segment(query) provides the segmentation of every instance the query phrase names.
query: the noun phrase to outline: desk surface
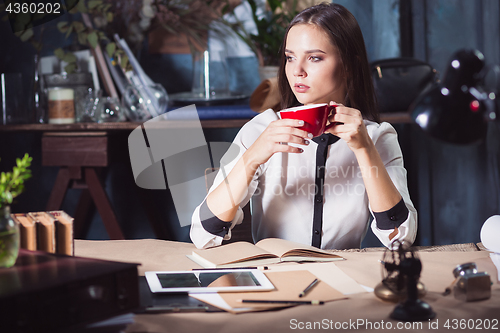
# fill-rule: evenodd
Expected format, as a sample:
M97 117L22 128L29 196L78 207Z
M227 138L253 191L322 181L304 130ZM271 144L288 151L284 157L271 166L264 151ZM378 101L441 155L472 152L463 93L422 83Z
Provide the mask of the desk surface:
M349 299L329 302L321 306L300 306L274 311L239 314L219 313L178 313L147 315L137 315L134 323L127 327L127 332L216 332L220 333L269 332L288 332L297 330L292 327L304 324L331 325L353 322L360 325L352 329L358 332L376 332L387 331L376 325L392 325L393 330L398 323L388 317L394 308L394 304L381 301L371 293L349 295ZM473 244L459 246L448 246L426 249L422 249L418 252L423 264L421 280L426 285L428 292L424 299L438 315L430 324L439 326L440 331L446 330L444 326L448 319L451 327L455 318L460 325L460 320L474 319L475 323L486 320L500 320L500 284L496 283L492 286L492 297L488 300L476 302L464 302L456 300L450 295L445 297L440 295L453 279L452 270L456 265L468 262L476 262L479 271L487 271L491 276L493 281L497 281L496 271L487 251L481 251ZM98 241L75 240L75 255L111 260L141 263L139 270L141 275L150 270L187 270L200 267L186 257L194 248L194 244L148 239L144 240ZM338 251L347 261L335 262L337 266L359 283L374 288L381 279L381 269L379 261L382 257L382 249L374 249L370 251ZM404 331L413 332L437 331L429 329L429 322L424 322ZM489 332L483 328L480 332ZM500 322L496 325L500 330ZM327 329L332 331L334 327Z

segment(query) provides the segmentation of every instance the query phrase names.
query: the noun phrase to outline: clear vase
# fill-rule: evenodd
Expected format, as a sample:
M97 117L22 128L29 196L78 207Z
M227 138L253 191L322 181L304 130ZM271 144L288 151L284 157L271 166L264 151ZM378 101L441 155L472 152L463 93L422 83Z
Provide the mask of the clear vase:
M206 50L193 53L193 68L192 93L195 96L207 100L214 99L218 97L227 97L229 94L229 82L225 50L217 50L211 51Z
M14 265L16 261L18 255L20 242L19 227L17 223L13 220L10 214L10 206L6 206L1 208L0 209L0 267L10 267Z
M168 94L161 84L153 84L145 86L131 84L126 88L122 97L122 105L125 109L127 117L132 121L142 122L158 116L166 112L168 104Z

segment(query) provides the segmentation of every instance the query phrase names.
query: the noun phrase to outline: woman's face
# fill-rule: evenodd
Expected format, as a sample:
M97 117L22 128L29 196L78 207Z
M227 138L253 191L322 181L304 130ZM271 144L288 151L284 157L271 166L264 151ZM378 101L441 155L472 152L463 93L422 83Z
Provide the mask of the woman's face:
M344 103L345 91L343 76L340 60L337 50L330 41L326 33L315 25L309 24L299 24L294 26L290 29L286 40L285 55L287 59L285 67L285 72L291 89L299 102L303 104L326 103L333 101L340 103Z

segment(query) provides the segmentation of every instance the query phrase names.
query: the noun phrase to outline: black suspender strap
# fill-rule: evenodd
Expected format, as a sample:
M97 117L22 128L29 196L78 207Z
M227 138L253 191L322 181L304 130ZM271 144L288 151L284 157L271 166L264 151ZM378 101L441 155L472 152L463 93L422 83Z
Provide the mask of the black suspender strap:
M315 189L312 232L312 246L319 248L321 247L323 217L324 190L325 168L329 145L335 143L340 138L329 133L325 133L321 135L312 139L312 140L318 144L316 155Z

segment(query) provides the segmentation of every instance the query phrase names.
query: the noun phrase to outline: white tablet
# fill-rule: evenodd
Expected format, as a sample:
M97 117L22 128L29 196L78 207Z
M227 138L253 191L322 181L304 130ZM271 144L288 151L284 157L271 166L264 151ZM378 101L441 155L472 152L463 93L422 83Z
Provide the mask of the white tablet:
M275 289L273 285L261 270L254 269L218 269L214 270L172 271L149 271L144 273L147 280L151 292L156 293L160 292L165 293L178 293L182 292L195 293L228 292L253 291L267 291Z

